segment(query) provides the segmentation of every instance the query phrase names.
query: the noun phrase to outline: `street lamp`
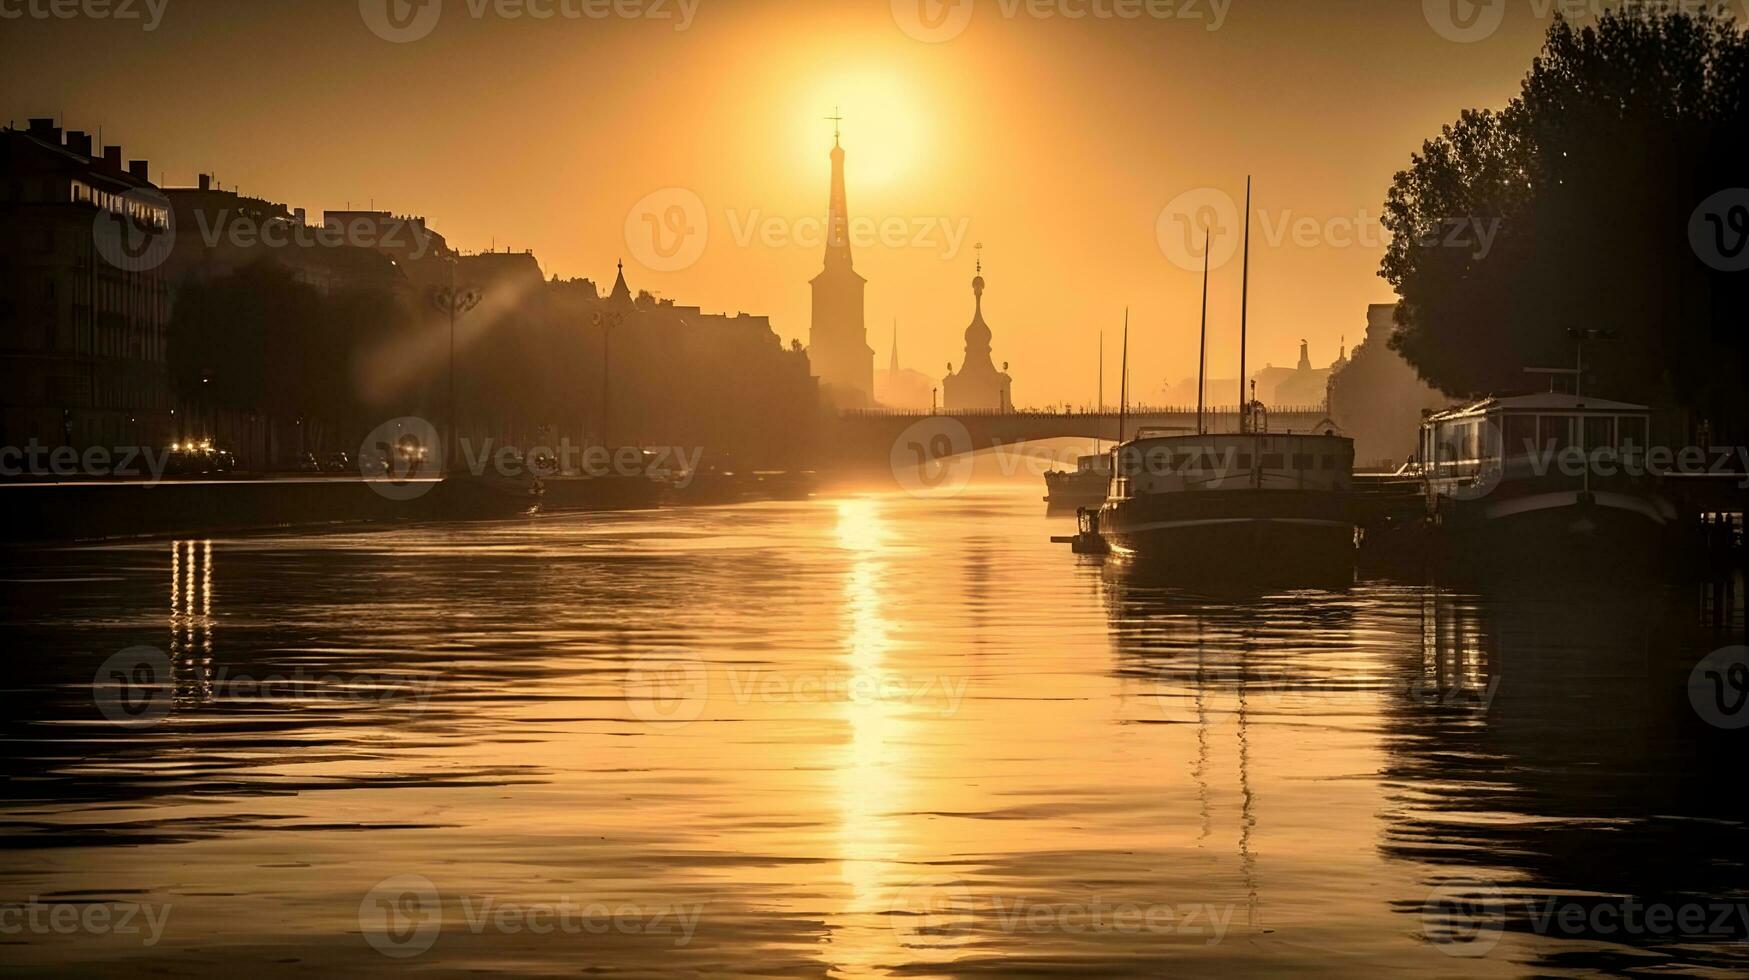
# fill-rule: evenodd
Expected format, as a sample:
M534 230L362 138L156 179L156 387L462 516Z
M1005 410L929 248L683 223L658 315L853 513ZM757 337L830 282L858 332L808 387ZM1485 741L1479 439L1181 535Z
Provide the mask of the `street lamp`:
M431 297L434 307L439 311L447 314L449 322L449 349L447 417L444 457L445 474L455 470L458 415L456 397L456 319L474 308L481 302L482 294L478 288L472 287L457 288L455 280L456 256L446 256L449 278L448 286L434 288Z
M603 352L601 398L601 441L604 449L613 452L609 439L610 399L610 382L611 378L609 364L611 331L621 325L624 320L624 313L616 311L593 313L592 321L595 326L602 331L602 348Z

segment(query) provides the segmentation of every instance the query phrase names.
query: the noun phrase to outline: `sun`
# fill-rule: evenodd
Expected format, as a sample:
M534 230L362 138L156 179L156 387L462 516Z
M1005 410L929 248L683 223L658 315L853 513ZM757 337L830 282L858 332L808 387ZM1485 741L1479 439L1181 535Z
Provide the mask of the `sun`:
M842 71L810 87L795 112L797 137L805 160L818 156L829 146L836 115L846 156L846 177L856 187L884 187L917 176L925 122L922 106L906 78L891 70L865 68Z

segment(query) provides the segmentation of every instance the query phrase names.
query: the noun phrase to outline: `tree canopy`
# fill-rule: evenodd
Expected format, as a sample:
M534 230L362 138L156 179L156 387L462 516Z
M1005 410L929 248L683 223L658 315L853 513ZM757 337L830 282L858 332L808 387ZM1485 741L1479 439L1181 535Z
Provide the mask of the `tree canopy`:
M1383 222L1393 236L1380 271L1402 297L1392 344L1429 383L1454 396L1532 388L1523 368L1573 365L1572 328L1615 331L1616 340L1587 346L1587 386L1601 395L1688 408L1709 416L1743 416L1749 271L1732 271L1729 253L1749 213L1749 36L1730 16L1628 7L1611 11L1584 29L1557 17L1516 98L1502 110L1467 110L1417 153L1389 190Z

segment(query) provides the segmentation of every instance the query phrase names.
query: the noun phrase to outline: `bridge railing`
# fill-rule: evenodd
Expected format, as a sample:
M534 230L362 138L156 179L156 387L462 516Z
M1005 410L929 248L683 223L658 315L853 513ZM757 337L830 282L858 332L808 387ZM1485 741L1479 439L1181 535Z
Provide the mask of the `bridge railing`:
M1058 419L1056 418L1094 416L1116 420L1121 414L1114 410L1099 411L1088 406L1054 410L1036 409L1002 410L998 409L926 410L896 409L844 409L840 417L849 419L923 418L939 416L968 417ZM1196 406L1142 406L1131 406L1125 414L1131 419L1153 415L1195 416ZM1268 406L1267 411L1272 414L1325 415L1329 410L1324 406ZM1204 411L1206 415L1238 415L1238 406L1205 406Z

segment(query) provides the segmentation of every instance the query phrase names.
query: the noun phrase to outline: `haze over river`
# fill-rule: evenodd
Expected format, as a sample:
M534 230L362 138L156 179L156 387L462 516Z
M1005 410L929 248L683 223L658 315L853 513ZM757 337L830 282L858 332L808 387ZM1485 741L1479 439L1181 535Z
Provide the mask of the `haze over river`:
M27 970L343 976L402 966L434 973L900 975L1571 975L1644 969L1741 976L1749 971L1744 769L1749 730L1707 723L1689 691L1697 660L1743 636L1704 628L1699 590L1600 581L1462 585L1361 575L1350 589L1194 595L1048 542L1073 522L1046 518L1034 483L925 500L894 493L687 510L13 550L0 596L9 630L0 963Z

